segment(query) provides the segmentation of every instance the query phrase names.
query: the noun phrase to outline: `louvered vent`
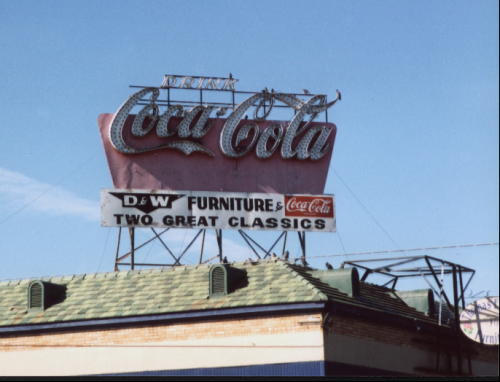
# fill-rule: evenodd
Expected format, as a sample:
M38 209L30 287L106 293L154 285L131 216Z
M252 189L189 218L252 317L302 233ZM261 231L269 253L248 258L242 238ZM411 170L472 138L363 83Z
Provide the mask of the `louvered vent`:
M43 309L43 287L41 283L34 283L30 286L29 295L29 307L30 309L35 308L39 308Z
M211 285L211 294L224 294L226 291L225 284L226 286L226 274L225 270L221 267L216 267L212 270Z
M247 285L246 278L246 271L234 267L228 264L216 264L210 268L209 275L209 296L218 297L227 295L235 291L236 289L241 288Z
M66 286L39 280L34 280L27 286L27 303L28 309L40 310L45 310L56 304L63 302L66 297Z

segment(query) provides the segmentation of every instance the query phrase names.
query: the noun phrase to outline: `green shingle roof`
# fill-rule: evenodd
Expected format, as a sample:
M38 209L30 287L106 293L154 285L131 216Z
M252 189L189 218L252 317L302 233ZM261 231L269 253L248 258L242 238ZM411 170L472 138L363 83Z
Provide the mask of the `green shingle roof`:
M247 282L228 295L217 297L209 297L209 266L205 265L93 274L46 278L43 281L66 286L66 295L63 301L49 307L42 311L27 311L27 289L31 280L23 280L0 282L0 327L7 326L62 322L181 312L281 304L329 301L374 309L425 320L431 320L426 315L409 307L395 295L388 293L388 289L363 283L359 298L352 298L311 275L312 270L279 260L272 260L253 263L236 263L231 265L247 272Z

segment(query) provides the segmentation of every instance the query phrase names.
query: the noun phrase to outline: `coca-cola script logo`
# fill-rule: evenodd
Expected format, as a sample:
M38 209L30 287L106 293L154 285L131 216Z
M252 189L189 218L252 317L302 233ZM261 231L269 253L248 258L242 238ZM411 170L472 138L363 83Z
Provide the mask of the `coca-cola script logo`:
M296 217L306 217L329 218L334 218L334 203L332 197L306 196L291 196L285 195L285 216Z
M258 158L263 159L271 157L275 151L279 151L283 159L319 160L330 150L328 138L336 133L331 126L311 126L310 123L318 114L325 111L340 99L340 92L334 101L326 103L326 97L322 95L313 96L306 102L290 94L264 91L253 95L235 107L224 123L219 140L219 149L224 156L236 158L244 156L253 150ZM109 138L113 147L122 154L138 154L158 150L168 149L177 150L187 155L197 152L213 157L214 153L203 145L202 139L210 129L209 118L212 112L217 109L215 105L197 105L186 111L182 105L171 105L161 114L157 102L160 90L156 88L145 88L130 96L118 110L113 119L109 132ZM272 104L279 101L293 109L295 115L286 126L272 125L261 131L255 121L245 121L244 116L249 108L256 107L256 121L264 120L273 106L269 106L263 115L257 116L258 112L266 102ZM151 133L160 138L169 138L164 143L138 149L130 145L124 138L124 131L125 122L133 107L146 95L151 95L151 101L140 110L134 119L131 131L134 137L143 137ZM183 118L174 132L169 128L169 120L175 117ZM221 118L227 111L228 107L219 107L216 113ZM303 122L308 116L309 122Z

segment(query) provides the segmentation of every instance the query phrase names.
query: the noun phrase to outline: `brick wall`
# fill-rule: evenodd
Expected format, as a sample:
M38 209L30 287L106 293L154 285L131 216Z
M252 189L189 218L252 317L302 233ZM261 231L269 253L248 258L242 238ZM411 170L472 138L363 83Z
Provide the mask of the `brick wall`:
M416 329L404 328L398 327L393 324L388 324L381 320L377 321L351 317L336 315L328 326L328 330L333 334L338 334L373 340L393 345L407 346L423 350L434 350L437 342L436 336ZM462 346L463 350L469 350L473 359L485 361L494 361L498 359L498 347L482 345L475 343L464 337L462 339ZM448 338L442 338L443 353L446 353L445 349L448 344L448 352L454 352L456 348L456 340ZM449 329L443 327L442 330L449 333Z
M366 320L358 317L354 318L340 315L336 315L328 326L328 330L334 334L339 334L364 338L391 344L400 345L410 345L415 346L415 342L411 339L417 337L423 340L433 341L434 337L427 334L419 333L415 330L413 332L408 329L399 327L393 324L385 324L382 320L376 321L372 319Z
M249 318L205 320L198 322L159 324L130 327L95 329L88 328L51 333L11 335L0 335L0 351L15 351L33 349L44 347L54 347L79 346L86 347L91 346L137 344L152 342L198 340L205 338L209 339L239 336L246 336L291 333L321 330L321 313L316 314L294 314Z

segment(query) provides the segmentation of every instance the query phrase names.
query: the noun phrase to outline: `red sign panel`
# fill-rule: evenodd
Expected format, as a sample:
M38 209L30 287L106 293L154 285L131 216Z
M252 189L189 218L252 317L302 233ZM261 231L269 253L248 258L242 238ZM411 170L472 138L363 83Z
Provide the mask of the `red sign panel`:
M208 118L204 130L194 127L199 119L193 118L191 126L181 117L173 115L163 127L163 136L159 136L146 117L142 124L133 126L137 115L127 115L118 132L114 130L114 114L101 114L98 119L99 127L114 186L123 189L148 189L207 191L278 193L285 194L323 194L335 138L336 128L333 123L311 122L305 127L306 122L294 126L293 134L286 134L290 129L290 121L242 120L235 126L232 135L225 134L224 130L227 119L217 118ZM325 207L318 207L319 199L310 206L316 213L327 214L332 217L332 206L329 213L321 212ZM289 213L302 213L300 208L293 207ZM228 147L232 149L231 156L224 153ZM331 132L323 137L320 133L326 130ZM242 156L233 146L243 151ZM289 152L296 153L291 158ZM307 215L289 215L294 216L311 216Z
M285 216L294 217L304 217L327 218L334 218L334 200L332 197L322 196L293 196L285 195Z

